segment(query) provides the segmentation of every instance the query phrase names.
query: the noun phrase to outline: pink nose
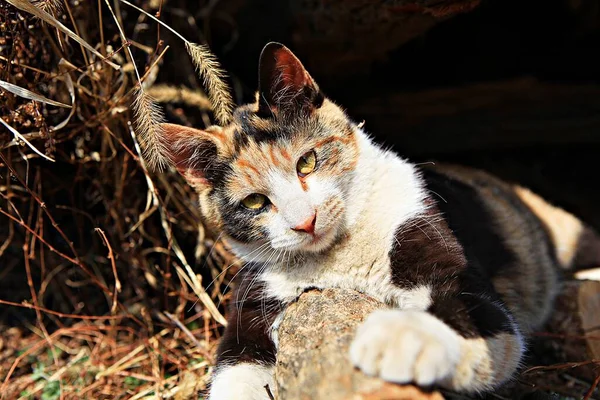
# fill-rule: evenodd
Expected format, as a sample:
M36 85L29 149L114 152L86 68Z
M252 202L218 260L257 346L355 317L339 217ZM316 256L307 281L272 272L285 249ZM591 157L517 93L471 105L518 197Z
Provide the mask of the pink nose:
M316 212L314 215L310 217L303 223L293 228L291 228L295 231L300 232L304 232L308 233L312 235L314 234L315 225L316 221Z

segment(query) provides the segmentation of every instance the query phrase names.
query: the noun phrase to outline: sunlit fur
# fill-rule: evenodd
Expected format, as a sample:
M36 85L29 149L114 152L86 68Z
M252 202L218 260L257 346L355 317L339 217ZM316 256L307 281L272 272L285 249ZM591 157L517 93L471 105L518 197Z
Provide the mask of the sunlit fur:
M446 165L419 167L372 142L368 135L330 100L326 99L297 58L284 46L270 42L261 53L259 95L255 103L236 108L229 125L201 130L168 124L162 126L167 158L198 192L204 217L222 232L221 237L243 262L228 318L228 326L221 339L210 399L237 399L242 392L250 399L267 399L266 385L272 385L282 311L307 289L342 288L362 292L393 308L371 315L357 332L347 360L368 374L399 383L438 384L459 392L485 392L511 379L521 362L525 349L525 335L542 326L558 287L559 269L600 265L600 236L572 217L528 193L480 171ZM311 150L316 154L316 168L305 175L297 172L298 159ZM256 193L269 199L257 206L243 200Z

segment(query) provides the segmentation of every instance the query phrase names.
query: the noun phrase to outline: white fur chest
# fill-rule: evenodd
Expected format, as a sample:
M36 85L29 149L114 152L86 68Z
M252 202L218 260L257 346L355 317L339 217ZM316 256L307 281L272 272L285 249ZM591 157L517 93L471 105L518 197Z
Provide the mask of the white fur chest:
M357 290L373 297L391 306L399 308L425 310L431 305L430 288L425 286L401 288L392 283L389 252L395 242L397 229L425 211L424 199L425 193L413 166L391 153L384 152L363 142L363 150L358 170L369 171L359 175L353 185L355 192L348 197L358 199L353 204L351 199L348 203L348 233L340 242L324 253L312 255L302 260L267 268L260 278L265 283L267 294L285 303L293 301L305 290L311 288L329 288L333 287Z
M307 289L339 288L357 290L391 306L404 309L426 310L431 303L430 288L426 286L416 286L409 288L401 288L392 283L388 249L368 243L365 247L350 239L342 248L337 248L334 254L325 257L308 260L300 264L290 265L283 269L275 271L265 271L260 278L265 284L267 295L286 303L292 302Z

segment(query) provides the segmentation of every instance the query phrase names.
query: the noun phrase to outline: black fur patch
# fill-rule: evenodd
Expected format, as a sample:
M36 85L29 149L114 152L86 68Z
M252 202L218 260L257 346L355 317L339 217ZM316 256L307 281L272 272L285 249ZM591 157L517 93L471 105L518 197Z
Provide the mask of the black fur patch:
M259 130L254 127L249 125L244 131L256 144L260 144L264 142L275 142L278 138L286 136L285 131L279 127L275 128L272 130Z
M441 295L433 298L433 303L428 311L437 317L455 330L465 338L490 337L500 333L515 333L506 310L496 302L487 298L472 294L462 293L456 296L445 296Z
M233 300L230 304L229 312L227 317L228 325L220 342L217 352L217 365L234 364L245 362L268 364L274 364L276 359L276 348L269 335L269 330L274 320L282 310L282 304L274 299L264 297L264 287L259 283L255 282L249 291L248 287L252 282L254 276L252 272L244 273L243 279L238 279L240 283L234 294ZM248 289L247 298L243 298Z
M551 292L555 284L552 276L545 275L526 285L514 285L513 290L503 285L495 288L492 282L511 281L523 276L523 268L543 268L531 260L521 260L517 251L518 243L512 242L509 231L505 233L497 218L506 218L511 215L519 216L517 222L527 231L521 233L535 239L535 248L521 250L531 253L541 263L551 260L554 265L558 265L553 245L549 235L543 224L521 200L510 186L488 175L473 171L465 176L468 183L463 182L456 178L447 176L435 167L429 167L423 171L428 188L432 193L455 235L464 248L468 263L468 268L462 278L464 291L479 294L485 293L495 299L501 296L514 307L524 307L532 313L538 308L543 311L548 301L547 293ZM497 211L499 216L493 215L489 207L500 207Z
M217 158L216 154L208 161L207 161L203 168L205 177L211 184L213 188L217 188L221 186L225 181L228 174L231 173L231 169L228 163L218 158Z
M263 239L267 236L263 229L256 226L255 221L257 214L257 212L250 210L238 205L233 205L227 202L225 194L219 193L219 208L221 212L221 216L223 221L223 228L226 234L238 241L244 243L248 243L262 239Z
M259 144L263 142L268 142L275 141L279 138L286 136L285 127L286 129L286 124L278 124L267 130L259 129L257 127L252 120L258 117L253 113L249 111L236 121L240 124L240 134L242 137L239 143L242 150L248 143L249 139L252 139L255 143Z
M421 218L409 221L399 229L396 235L396 242L389 255L391 262L392 282L399 287L410 288L416 285L431 285L441 291L456 290L459 276L466 268L466 261L461 247L444 220L436 217L437 212L436 208L430 208L429 213Z
M430 169L424 169L423 174L426 184L453 233L462 246L470 269L478 270L484 280L489 282L499 271L515 263L516 257L512 251L505 245L502 237L497 233L493 216L489 213L476 190L469 186L457 180Z
M249 144L249 139L248 135L244 132L238 129L234 130L233 139L234 149L236 153L238 153Z
M494 228L493 216L486 209L476 190L459 181L433 171L424 171L424 179L430 192L428 212L421 217L411 220L398 230L396 235L397 243L390 253L392 268L392 280L397 286L410 288L416 285L431 285L433 305L428 310L466 338L487 337L503 332L513 333L509 314L504 308L490 280L496 273L512 266L517 258L510 249L505 246L503 240Z

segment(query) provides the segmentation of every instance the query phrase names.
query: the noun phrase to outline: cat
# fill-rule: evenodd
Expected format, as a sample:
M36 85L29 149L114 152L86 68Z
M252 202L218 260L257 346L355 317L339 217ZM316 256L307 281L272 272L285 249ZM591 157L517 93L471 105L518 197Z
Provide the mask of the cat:
M225 330L218 349L216 371L211 382L210 399L270 399L266 387L273 389L278 337L277 330L284 308L308 288L351 288L388 304L389 308L369 315L356 333L347 360L365 373L392 382L439 386L466 393L481 393L495 388L511 379L521 364L528 333L541 326L550 312L563 271L600 265L600 237L580 220L547 202L526 188L504 182L482 171L451 165L416 165L375 144L358 123L353 122L339 106L327 99L297 57L282 44L271 42L262 51L259 64L259 86L256 102L236 108L230 125L202 130L164 123L161 139L171 163L197 192L202 213L222 233L233 252L245 263L239 274Z

